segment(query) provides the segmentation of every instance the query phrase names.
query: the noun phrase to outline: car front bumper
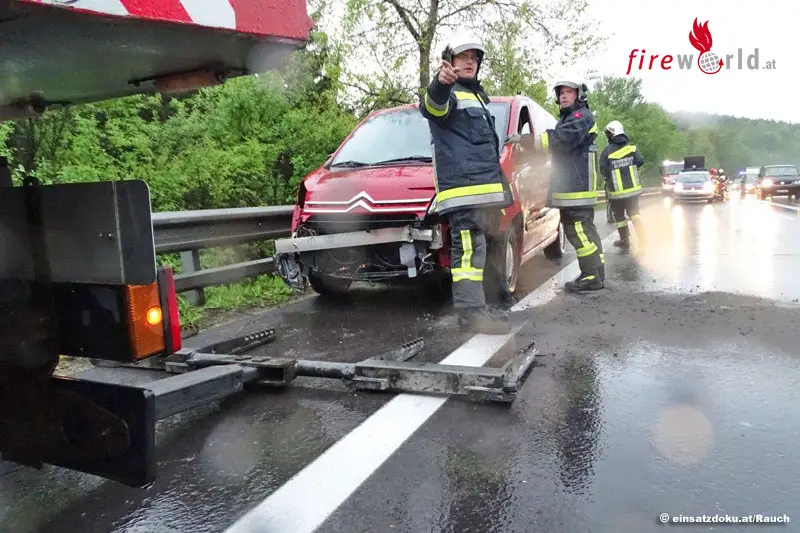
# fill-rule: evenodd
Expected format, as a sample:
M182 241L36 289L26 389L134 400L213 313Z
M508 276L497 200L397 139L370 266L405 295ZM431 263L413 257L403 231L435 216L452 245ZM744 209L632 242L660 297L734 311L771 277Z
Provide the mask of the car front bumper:
M800 181L796 181L790 184L776 184L769 186L759 186L759 189L762 195L770 196L783 195L800 195Z
M711 200L714 196L714 191L704 190L687 190L673 190L673 195L675 199L688 200Z
M299 290L303 290L311 269L315 271L319 254L324 254L330 251L363 247L374 247L397 244L399 260L404 266L403 270L384 274L377 277L365 274L352 280L366 280L398 276L402 274L410 278L416 277L418 273L417 262L425 263L425 256L443 246L441 230L438 226L433 229L423 229L410 226L403 226L370 230L338 233L281 239L275 241L275 251L274 260L276 271L288 285Z

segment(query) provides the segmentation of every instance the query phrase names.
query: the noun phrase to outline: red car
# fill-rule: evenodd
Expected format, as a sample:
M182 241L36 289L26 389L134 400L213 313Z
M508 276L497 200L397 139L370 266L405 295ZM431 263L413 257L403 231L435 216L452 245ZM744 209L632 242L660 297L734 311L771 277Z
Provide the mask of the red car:
M438 288L446 287L450 280L449 231L446 222L436 211L431 139L428 124L414 104L372 112L350 134L322 167L309 174L301 184L292 223L292 237L276 241L276 269L288 285L302 290L308 281L317 293L326 294L346 291L354 281L387 282L411 278L431 279ZM488 107L494 118L501 149L501 165L513 191L515 204L503 211L488 233L488 257L484 280L488 299L507 297L515 292L521 265L542 250L549 258L559 258L564 254L566 242L558 210L546 207L550 157L533 154L522 148L529 135L555 126L557 120L537 103L524 96L493 97Z

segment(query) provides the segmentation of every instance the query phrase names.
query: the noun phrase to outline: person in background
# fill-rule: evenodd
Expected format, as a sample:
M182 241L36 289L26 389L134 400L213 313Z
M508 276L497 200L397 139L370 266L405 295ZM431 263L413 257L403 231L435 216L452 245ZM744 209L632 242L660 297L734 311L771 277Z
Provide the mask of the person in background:
M644 158L625 132L622 125L619 121L615 120L608 123L605 129L605 134L609 143L600 156L600 171L606 181L612 210L620 238L614 242L615 246L625 249L630 249L630 232L628 219L633 224L640 245L645 245L645 234L640 212L639 200L642 190L638 170L645 162Z

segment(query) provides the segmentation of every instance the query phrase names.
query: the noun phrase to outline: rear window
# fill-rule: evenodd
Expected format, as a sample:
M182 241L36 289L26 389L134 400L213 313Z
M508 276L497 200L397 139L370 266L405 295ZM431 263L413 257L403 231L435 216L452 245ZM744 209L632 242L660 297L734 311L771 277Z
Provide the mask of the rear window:
M679 175L677 181L684 183L702 183L711 179L711 176L709 172L684 172Z
M794 177L798 176L798 169L794 166L778 166L776 167L765 167L764 172L764 176L769 177Z

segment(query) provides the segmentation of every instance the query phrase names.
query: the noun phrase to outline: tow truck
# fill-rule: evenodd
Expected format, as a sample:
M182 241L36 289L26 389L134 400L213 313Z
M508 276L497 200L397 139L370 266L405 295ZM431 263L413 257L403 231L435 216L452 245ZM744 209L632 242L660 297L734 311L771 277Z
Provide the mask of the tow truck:
M149 186L140 180L44 185L28 175L21 186L0 187L0 452L3 460L34 468L50 464L94 475L134 487L148 487L156 479L156 421L242 391L247 382L284 385L301 375L345 379L360 389L454 394L503 402L512 401L537 352L529 346L516 351L512 335L504 346L516 354L501 368L476 368L410 362L424 343L419 339L354 365L320 361L251 357L244 352L277 337L271 328L193 350L183 346L172 269L156 265ZM307 43L313 24L301 0L108 0L0 0L0 53L0 120L38 116L50 108L147 93L175 94L224 83L225 79L270 69ZM140 386L54 376L61 355L160 369L174 375Z

